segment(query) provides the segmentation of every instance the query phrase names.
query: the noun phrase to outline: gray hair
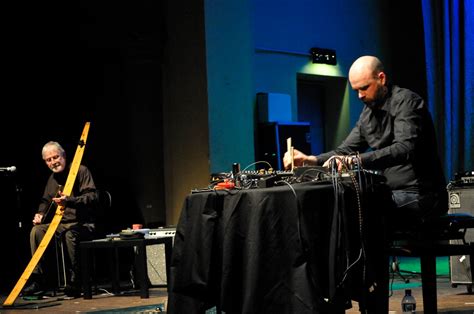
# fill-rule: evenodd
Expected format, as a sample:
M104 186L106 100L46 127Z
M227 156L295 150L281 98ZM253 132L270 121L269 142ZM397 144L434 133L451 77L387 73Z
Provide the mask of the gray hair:
M65 156L65 151L61 145L57 142L53 141L50 141L44 145L42 149L42 157L44 157L44 155L48 147L54 146L57 150L62 156Z

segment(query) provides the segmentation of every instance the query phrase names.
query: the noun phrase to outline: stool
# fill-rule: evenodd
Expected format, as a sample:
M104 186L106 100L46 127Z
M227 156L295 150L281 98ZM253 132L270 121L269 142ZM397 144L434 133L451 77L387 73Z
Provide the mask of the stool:
M112 279L114 289L118 290L119 283L118 268L119 262L117 252L118 248L136 248L137 255L135 260L135 264L137 271L138 279L140 286L140 298L149 298L149 284L147 270L147 265L146 246L150 245L161 244L165 244L165 257L167 278L170 278L170 270L172 250L172 237L163 237L161 238L135 239L102 239L90 241L84 241L80 243L81 255L81 263L84 299L91 299L92 297L91 285L89 267L90 269L89 256L89 251L92 249L113 249L115 254L111 265L114 275ZM169 284L166 285L169 291Z
M436 257L441 256L446 256L465 255L469 257L472 266L474 263L474 243L467 243L464 238L467 229L474 228L474 217L468 214L448 214L423 223L421 227L416 230L407 230L396 232L391 240L394 241L386 253L390 256L420 257L423 303L424 313L437 313L436 265ZM384 275L386 280L385 284L388 290L388 271ZM462 239L462 244L452 243L449 241ZM471 278L474 278L474 269L471 265ZM388 309L388 298L386 308Z

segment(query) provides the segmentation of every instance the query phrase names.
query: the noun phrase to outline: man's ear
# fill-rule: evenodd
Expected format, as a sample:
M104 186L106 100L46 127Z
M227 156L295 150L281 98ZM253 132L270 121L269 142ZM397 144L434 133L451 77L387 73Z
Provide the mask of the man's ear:
M383 85L387 84L386 83L386 74L382 71L378 73L378 77L382 84Z

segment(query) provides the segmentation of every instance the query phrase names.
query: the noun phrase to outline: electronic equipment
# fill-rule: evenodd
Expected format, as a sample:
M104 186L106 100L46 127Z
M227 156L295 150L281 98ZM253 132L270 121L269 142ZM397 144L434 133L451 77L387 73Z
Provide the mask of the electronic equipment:
M455 174L455 178L452 184L459 186L466 186L464 185L474 186L474 171L468 171L464 172L459 172Z
M155 229L150 229L147 235L145 235L145 238L152 238L171 237L175 238L174 237L176 233L176 228L174 227L165 227L161 228Z
M300 182L317 181L330 180L331 178L330 174L327 168L320 166L303 166L301 167L296 167L294 170L294 175Z
M274 186L278 181L285 180L294 176L294 173L290 171L274 170L270 168L269 170L264 169L254 170L246 170L235 173L231 172L227 172L215 173L211 175L211 184L215 187L219 187L219 183L223 182L231 181L235 184L231 188L258 188ZM211 190L210 189L198 190L196 189L192 191L194 193Z
M294 173L289 171L275 170L271 169L267 170L261 169L259 170L243 171L238 174L236 178L238 185L243 188L262 188L274 186L279 184L283 184L282 180L283 181L287 180L293 177Z
M329 182L336 178L343 180L351 180L351 176L363 176L364 180L370 180L371 184L386 182L386 179L380 172L376 171L363 169L359 170L355 169L341 173L332 174L329 169L321 166L308 166L304 167L295 167L294 172L290 171L268 169L250 170L246 170L236 173L226 172L216 173L211 175L211 185L205 189L193 189L192 193L206 192L214 190L222 189L223 183L232 181L233 185L224 185L230 187L227 189L240 188L248 189L251 188L266 188L278 185L306 182Z
M166 269L165 248L161 243L156 245L150 245L146 246L147 256L147 265L148 277L152 285L166 285L167 283ZM151 229L145 237L146 238L152 238L173 237L173 245L176 232L176 227L162 227L155 229Z
M448 186L449 200L449 214L459 214L474 215L474 187L471 181L462 179L463 178L472 179L471 176L462 175L457 178L455 182L451 182ZM473 261L470 261L469 256L450 256L450 271L451 283L454 287L460 284L467 286L468 291L472 292L473 284L473 278L471 278L471 269ZM468 243L474 243L474 229L468 228L464 236L464 240ZM456 244L457 242L463 240L450 240L451 243Z

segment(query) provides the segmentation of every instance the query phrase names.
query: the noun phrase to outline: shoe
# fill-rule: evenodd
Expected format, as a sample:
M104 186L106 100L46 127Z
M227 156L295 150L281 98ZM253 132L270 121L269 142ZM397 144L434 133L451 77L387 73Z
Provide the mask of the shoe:
M34 281L28 285L28 286L23 289L23 295L30 296L39 294L43 292L38 282Z
M77 298L81 296L81 290L78 286L74 285L67 285L64 290L64 292L68 297Z

